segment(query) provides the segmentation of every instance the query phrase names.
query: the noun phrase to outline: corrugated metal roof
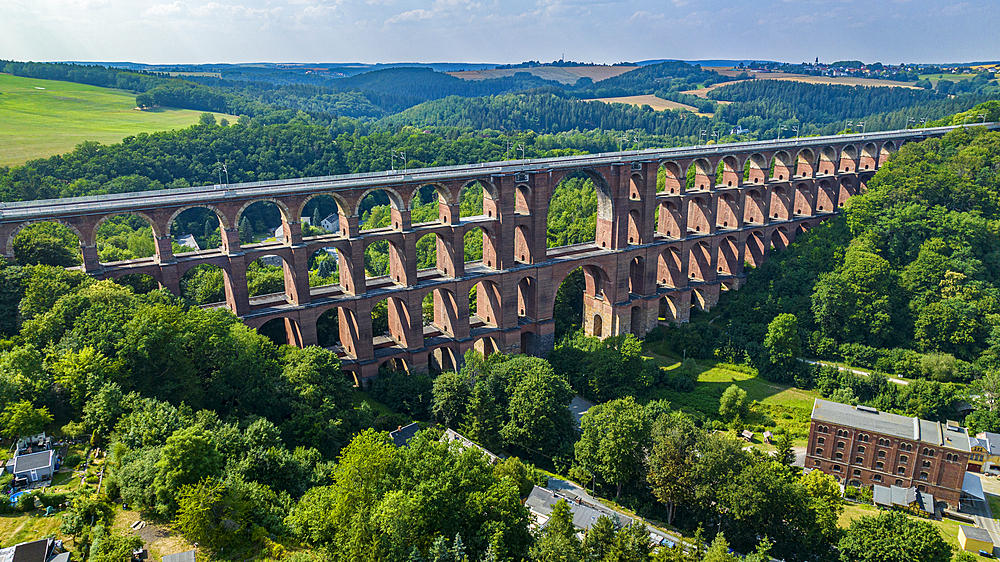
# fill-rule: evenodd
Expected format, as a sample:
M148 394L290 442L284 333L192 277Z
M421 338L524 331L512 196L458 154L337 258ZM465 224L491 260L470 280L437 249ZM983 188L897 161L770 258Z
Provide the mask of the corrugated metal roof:
M605 516L618 521L621 526L632 524L632 518L607 509L602 509L596 506L584 505L547 489L535 486L525 502L525 506L535 513L548 518L557 502L561 500L567 502L573 517L573 524L578 528L585 530L589 529L600 517Z
M970 452L969 437L966 429L959 427L957 432L943 428L940 423L876 410L872 408L859 406L857 407L821 399L815 399L812 415L812 419L851 427L864 431L869 431L908 440L913 440L937 446L941 446L966 452Z
M195 562L196 558L196 550L191 550L185 552L163 556L162 561L165 562Z

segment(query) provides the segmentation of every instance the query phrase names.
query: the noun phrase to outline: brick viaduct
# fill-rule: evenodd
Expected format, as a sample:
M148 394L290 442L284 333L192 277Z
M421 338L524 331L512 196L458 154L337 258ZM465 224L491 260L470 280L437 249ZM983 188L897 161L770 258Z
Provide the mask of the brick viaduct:
M84 271L103 279L144 273L178 295L182 275L196 265L211 264L224 270L226 305L249 326L258 327L273 319L284 319L290 344L317 344L317 321L324 312L337 308L343 366L361 380L373 376L385 361L418 372L430 364L453 369L467 349L545 354L554 346L554 299L560 283L572 270L583 268L586 283L583 320L586 333L602 337L626 333L645 334L660 320L686 322L692 306L707 309L717 303L721 290L736 290L744 277L744 262L755 266L842 207L902 143L944 135L951 127L616 153L169 190L3 204L0 225L7 258L13 257L13 239L25 225L48 220L69 226L80 239ZM599 194L595 242L557 248L546 248L548 207L552 193L563 177L581 171L592 179ZM114 263L100 263L96 245L96 229L110 216L131 213L151 223L156 245L155 257ZM171 223L183 210L201 206L218 214L222 244L218 249L173 255ZM284 241L240 245L238 227L242 211L256 201L272 201L282 212ZM339 208L339 233L304 238L300 218L307 201L319 195L332 195ZM266 255L282 258L286 292L250 298L246 272L250 263ZM391 201L391 227L360 231L358 208L366 194L382 189ZM341 283L310 288L308 276L309 257L323 248L336 249ZM430 184L438 191L438 221L411 225L410 211L414 193ZM378 240L390 243L389 276L365 278L364 249ZM459 200L463 187L476 182L484 186L483 216L460 217ZM415 242L427 233L436 235L436 268L417 271ZM469 230L483 232L483 261L465 263L463 241ZM373 335L372 306L386 299L390 331ZM423 321L422 302L433 292L433 323ZM470 290L476 286L476 313L470 314ZM661 168L667 181L657 190L657 175ZM686 179L693 168L693 187Z

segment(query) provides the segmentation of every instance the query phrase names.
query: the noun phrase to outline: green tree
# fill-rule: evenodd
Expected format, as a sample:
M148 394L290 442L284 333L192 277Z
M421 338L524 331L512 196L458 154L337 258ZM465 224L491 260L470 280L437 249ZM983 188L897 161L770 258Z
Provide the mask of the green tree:
M723 533L719 533L714 539L702 559L702 562L736 562L739 560L729 552L729 544Z
M794 314L783 313L774 318L768 326L767 334L764 341L764 345L768 352L770 361L776 364L789 364L801 355L801 344L798 331L798 320Z
M166 441L159 460L156 464L156 476L153 484L157 502L157 512L166 517L171 517L177 512L177 495L185 485L195 485L203 479L220 475L223 467L223 459L210 435L197 426L176 430Z
M432 413L438 421L447 427L459 427L464 421L472 393L470 381L460 373L450 372L445 372L436 377L433 384L433 398Z
M28 436L37 434L53 421L53 417L49 412L47 407L36 408L29 402L24 400L14 403L8 404L0 415L0 424L5 434L12 438Z
M611 552L613 548L618 528L614 520L607 516L601 515L597 520L587 531L584 537L583 544L584 551L588 560L605 560Z
M667 507L667 524L672 525L677 504L689 501L692 497L692 466L695 462L696 448L699 432L690 416L681 412L672 412L657 419L652 428L652 450L649 456L647 480L651 486L654 496Z
M726 420L732 420L736 418L745 418L749 410L749 406L746 401L747 397L747 392L736 385L732 384L724 391L720 400L719 413L722 418Z
M497 367L502 377L510 382L508 413L508 420L501 430L501 434L506 443L525 449L535 456L542 452L554 456L568 453L568 445L573 434L573 421L568 406L572 398L572 392L568 382L555 374L549 364L543 359L524 356L516 356Z
M843 562L906 562L917 560L924 562L949 562L953 549L946 543L937 529L928 522L913 519L900 512L881 512L876 515L862 517L854 520L839 543L840 557Z
M241 243L252 243L254 239L254 234L253 227L248 217L245 216L241 218L238 229Z
M55 382L62 386L69 394L69 401L76 415L82 414L86 401L101 388L105 382L114 372L112 362L101 353L88 346L78 352L68 351L60 357L50 367L54 374Z
M649 438L649 427L642 407L630 396L592 407L584 416L581 422L582 436L575 446L577 462L589 471L597 475L606 482L615 484L618 497L625 482L633 478L641 477L644 469L644 460Z
M31 225L18 233L13 242L14 258L19 265L37 264L62 267L70 267L78 265L81 261L80 252L80 242L74 233L66 227L56 223L44 222Z
M538 562L580 562L584 561L582 546L576 535L576 530L572 521L572 514L566 501L562 500L556 503L546 524L537 531L535 538L535 543L531 550L531 559Z
M246 502L219 480L206 478L196 484L183 486L177 494L177 513L172 526L190 541L217 552L226 548L239 548L244 541L243 537L249 525L248 517L249 511Z

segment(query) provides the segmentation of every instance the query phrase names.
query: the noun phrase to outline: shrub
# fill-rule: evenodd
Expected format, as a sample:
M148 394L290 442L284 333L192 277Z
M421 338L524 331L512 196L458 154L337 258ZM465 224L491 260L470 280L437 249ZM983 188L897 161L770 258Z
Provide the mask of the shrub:
M67 455L63 461L63 466L70 468L74 468L79 465L83 458L78 454L72 453Z
M52 492L50 493L38 493L37 496L43 507L56 507L65 502L69 495L69 493L63 492Z
M34 503L35 495L30 493L26 493L19 496L16 501L16 510L23 513L33 510L35 507Z

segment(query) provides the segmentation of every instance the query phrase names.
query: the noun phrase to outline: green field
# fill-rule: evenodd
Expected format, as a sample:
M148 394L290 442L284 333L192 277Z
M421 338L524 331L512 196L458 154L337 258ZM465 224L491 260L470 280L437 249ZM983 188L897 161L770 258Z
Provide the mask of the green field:
M764 416L770 419L775 426L784 428L793 435L795 445L800 446L805 443L814 399L820 397L819 392L803 390L790 386L771 382L757 376L739 371L726 365L710 361L695 361L695 371L698 375L694 390L690 392L679 392L662 388L655 392L655 398L665 399L671 402L672 407L693 412L699 412L710 418L717 417L720 399L725 389L734 384L746 391L748 400L757 402L750 419L745 420L748 428L758 425L769 427ZM654 359L659 366L672 370L682 368L677 359L667 355L661 347L654 345L646 348L643 354ZM754 444L763 445L755 435Z
M163 108L141 111L135 109L135 93L66 82L17 77L0 73L0 165L15 165L34 159L68 152L82 142L89 140L109 144L119 142L125 137L143 132L154 132L188 127L198 122L201 111ZM216 114L217 120L224 117L235 123L236 117Z

